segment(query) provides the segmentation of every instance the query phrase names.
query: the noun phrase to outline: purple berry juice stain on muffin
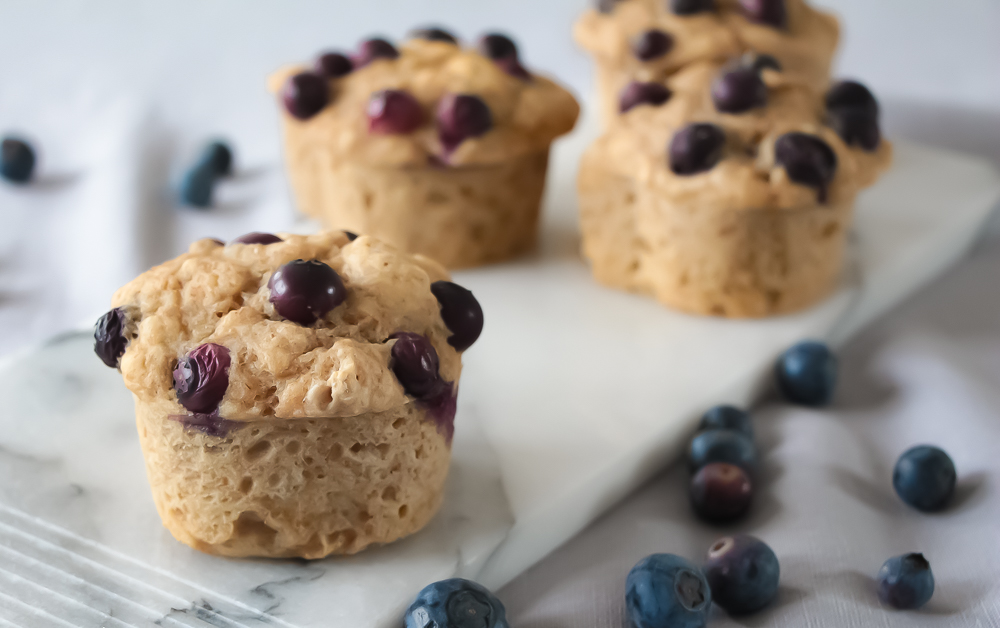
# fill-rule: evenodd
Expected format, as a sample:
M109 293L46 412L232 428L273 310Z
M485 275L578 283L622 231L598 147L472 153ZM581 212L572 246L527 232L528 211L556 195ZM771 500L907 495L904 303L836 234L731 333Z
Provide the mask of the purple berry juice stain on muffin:
M229 384L228 372L231 364L231 358L228 348L214 343L207 343L198 347L179 360L173 371L174 390L181 405L193 413L210 414L216 411L224 396Z
M457 407L457 390L446 382L442 381L439 391L426 400L420 402L427 410L435 424L437 429L445 438L447 443L451 443L454 433L454 423Z
M170 419L180 422L187 429L192 429L203 433L209 436L220 438L226 438L234 430L244 425L244 423L239 421L233 421L220 417L217 412L210 414L196 413L188 415L169 415Z
M390 336L390 340L396 340L391 351L390 366L406 393L416 399L428 412L440 431L450 443L454 428L453 424L456 409L457 395L453 383L442 380L439 370L439 360L436 350L425 336L409 332L398 332Z

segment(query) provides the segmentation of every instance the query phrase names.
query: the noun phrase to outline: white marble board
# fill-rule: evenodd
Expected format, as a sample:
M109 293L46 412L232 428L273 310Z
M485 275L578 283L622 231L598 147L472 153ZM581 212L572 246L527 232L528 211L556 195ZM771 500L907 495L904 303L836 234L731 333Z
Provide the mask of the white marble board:
M586 135L582 133L557 149L540 252L528 260L457 274L457 280L475 291L486 311L486 329L478 344L466 354L454 445L454 461L444 508L428 528L405 541L350 557L314 561L234 560L203 555L173 540L159 522L148 492L134 426L131 398L117 375L94 358L88 333L68 335L0 363L0 626L261 626L386 628L398 626L403 608L425 583L458 574L497 588L546 555L675 456L701 410L718 402L748 403L758 391L777 352L802 337L820 337L837 344L932 279L964 253L1000 195L1000 178L989 164L965 156L908 145L899 146L895 168L860 200L850 268L838 293L808 313L762 321L731 321L691 317L671 312L644 298L610 291L594 284L578 255L572 189L573 170Z

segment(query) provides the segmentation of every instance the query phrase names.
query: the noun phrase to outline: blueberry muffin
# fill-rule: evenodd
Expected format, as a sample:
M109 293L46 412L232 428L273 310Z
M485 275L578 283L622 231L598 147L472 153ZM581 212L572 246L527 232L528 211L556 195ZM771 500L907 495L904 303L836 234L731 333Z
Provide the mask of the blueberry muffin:
M577 22L574 31L576 42L594 56L596 62L598 91L604 119L608 122L617 115L622 90L631 82L662 82L673 73L695 62L722 62L744 53L752 52L756 63L779 69L797 81L823 92L829 84L830 66L839 38L839 26L836 17L813 8L801 0L599 0L595 9L588 10Z
M462 353L480 335L483 312L470 292L451 282L438 262L402 252L374 238L335 231L311 236L248 234L226 245L210 238L193 243L188 252L144 273L114 294L113 308L97 322L95 350L105 363L120 370L135 399L138 431L155 504L165 526L177 539L201 551L219 555L318 558L331 554L352 554L374 544L391 542L421 529L438 509L448 468Z
M731 65L693 64L670 79L678 89L670 100L659 104L639 97L584 154L578 179L584 255L590 260L595 278L607 285L654 296L666 305L692 313L733 317L760 317L800 310L830 294L839 280L855 197L860 189L872 184L892 161L892 145L880 136L878 102L864 86L853 82L837 83L824 97L770 69L739 63ZM633 91L640 95L650 88L637 83Z
M312 67L290 67L273 74L269 85L282 104L286 160L299 209L333 227L373 235L409 252L427 255L452 268L468 267L505 260L534 246L539 208L544 186L550 143L573 128L580 108L570 93L546 77L528 71L519 60L517 46L508 38L497 33L483 37L475 50L463 48L452 35L439 29L424 29L398 48L382 39L366 40L353 55L331 52L320 55Z

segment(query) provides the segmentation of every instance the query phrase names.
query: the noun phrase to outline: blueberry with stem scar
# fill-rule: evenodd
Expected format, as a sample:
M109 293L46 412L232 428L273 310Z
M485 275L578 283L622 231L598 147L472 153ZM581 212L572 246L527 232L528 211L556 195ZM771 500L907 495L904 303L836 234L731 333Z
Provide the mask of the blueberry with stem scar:
M629 573L626 580L626 606L633 628L703 628L706 624L711 606L712 596L708 582L700 569L683 558L670 554L653 554L638 562Z

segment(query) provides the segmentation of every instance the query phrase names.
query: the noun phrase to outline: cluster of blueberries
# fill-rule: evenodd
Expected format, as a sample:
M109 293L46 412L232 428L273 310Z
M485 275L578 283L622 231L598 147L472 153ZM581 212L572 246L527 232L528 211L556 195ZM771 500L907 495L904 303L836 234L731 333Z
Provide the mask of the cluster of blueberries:
M778 29L787 27L787 11L785 0L738 0L739 8L744 16L752 22L771 26ZM717 7L717 0L665 0L666 8L677 15L692 15L715 11ZM611 13L617 4L624 0L597 0L597 10L603 13Z

